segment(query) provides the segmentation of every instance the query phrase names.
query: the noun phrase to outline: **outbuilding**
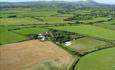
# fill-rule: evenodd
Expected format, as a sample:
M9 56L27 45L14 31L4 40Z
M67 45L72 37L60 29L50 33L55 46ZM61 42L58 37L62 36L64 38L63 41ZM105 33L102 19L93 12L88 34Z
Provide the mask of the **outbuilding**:
M73 43L70 41L68 41L64 43L65 46L69 46Z

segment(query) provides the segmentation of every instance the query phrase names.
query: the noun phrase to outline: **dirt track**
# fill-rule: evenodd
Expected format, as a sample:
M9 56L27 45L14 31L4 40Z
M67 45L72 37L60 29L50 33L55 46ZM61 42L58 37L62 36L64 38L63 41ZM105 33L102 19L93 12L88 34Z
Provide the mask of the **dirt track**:
M66 52L62 49L58 47L54 44L48 41L42 42L41 42L37 40L31 40L29 41L28 41L17 43L2 45L0 47L0 70L20 70L24 68L29 68L27 67L31 68L32 65L36 64L40 64L47 60L53 60L58 59L59 61L59 63L60 61L62 65L65 65L70 63L72 59L71 57L73 57L68 53Z

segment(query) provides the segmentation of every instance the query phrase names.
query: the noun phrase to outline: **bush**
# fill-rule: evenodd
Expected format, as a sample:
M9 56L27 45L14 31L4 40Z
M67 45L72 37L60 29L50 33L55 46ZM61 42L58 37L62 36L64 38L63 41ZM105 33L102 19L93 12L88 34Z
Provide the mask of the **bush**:
M14 18L18 16L15 15L12 15L8 16L8 18Z
M56 30L50 30L49 35L51 40L55 42L64 43L68 41L70 41L74 39L77 39L81 37L81 35L71 32L62 31Z

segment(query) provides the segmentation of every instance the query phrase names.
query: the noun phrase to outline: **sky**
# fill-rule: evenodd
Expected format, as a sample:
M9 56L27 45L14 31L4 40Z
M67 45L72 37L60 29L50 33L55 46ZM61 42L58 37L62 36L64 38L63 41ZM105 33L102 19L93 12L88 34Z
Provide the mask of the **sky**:
M50 0L0 0L0 2L18 2L31 1L52 1ZM115 0L93 0L100 3L111 4L115 4ZM55 0L58 1L80 1L78 0ZM87 0L83 0L81 1L85 1Z

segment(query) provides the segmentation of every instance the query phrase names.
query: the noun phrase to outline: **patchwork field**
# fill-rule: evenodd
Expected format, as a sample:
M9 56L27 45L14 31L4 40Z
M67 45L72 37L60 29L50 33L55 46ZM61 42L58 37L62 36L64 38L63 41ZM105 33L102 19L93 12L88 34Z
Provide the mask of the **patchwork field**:
M14 33L15 32L8 31L8 29L15 28L17 28L15 26L13 27L14 26L10 27L11 26L6 27L2 26L4 27L0 26L0 45L4 44L17 42L25 40L28 40L29 38L25 36Z
M0 21L0 25L21 25L24 24L22 25L33 24L41 24L42 22L32 18L28 17L24 18L1 18Z
M29 41L28 41L17 43L2 45L0 45L0 69L3 70L55 70L53 69L58 70L67 70L67 69L69 65L70 64L71 64L73 58L72 57L69 53L66 52L62 49L58 47L54 44L48 41L43 42L36 40L31 40Z
M115 40L115 31L103 28L95 26L89 25L81 25L77 26L65 26L55 27L51 27L49 28L59 30L72 32L79 33L85 35L86 35L99 38L110 40Z
M32 16L36 17L34 16L44 17L54 15L58 13L55 11L39 11L36 12L34 11L35 12L31 11L27 12L29 11L25 12L25 11L17 14L28 17Z
M115 20L111 20L113 21L104 22L95 24L94 25L106 28L110 29L115 30Z
M115 57L115 53L114 55L115 51L115 48L109 48L111 49L107 49L100 51L92 53L81 58L77 65L76 64L75 70L115 70L115 59L114 61Z
M46 10L42 11L38 11L26 10L22 9L24 10L16 10L12 9L14 10L2 11L1 12L1 16L0 14L1 17L5 17L5 18L12 15L17 15L17 17L34 17L32 16L37 17L37 16L40 17L44 17L54 15L58 13L55 11L44 11Z
M36 1L31 0L31 1L26 0L23 2L6 2L1 2L0 0L0 70L115 70L115 5L113 4L110 5L108 4L101 3L95 0L82 0L70 2L66 0L62 1L55 0L49 1L44 0ZM49 33L44 33L47 32Z
M100 17L98 18L94 18L90 20L83 20L80 22L89 23L93 23L101 21L106 21L111 18L104 17Z
M12 30L16 30L26 28L31 28L29 27L33 28L35 26L29 25L24 26L22 25L13 25L15 26L11 25L0 25L0 31L6 30L4 31Z
M22 25L35 24L44 24L48 23L52 24L59 23L69 23L69 21L64 21L65 18L68 18L66 17L37 17L33 18L29 17L26 17L22 18L0 18L0 25Z
M66 17L57 17L54 16L50 17L36 17L40 22L40 20L44 23L68 23L70 21L64 21L65 18L68 18Z
M12 31L14 32L25 35L34 34L38 34L42 32L47 32L49 30L44 28L40 28L36 27L38 28L28 28L17 30Z
M0 44L4 44L17 42L29 39L27 37L16 34L9 31L4 31L6 32L1 32L0 35Z
M38 34L42 32L47 32L48 30L48 29L36 27L37 28L31 28L28 26L0 26L0 44L4 44L13 43L25 40L29 40L31 38L29 36L36 34ZM10 29L14 29L13 31L7 31ZM17 27L18 29L19 30L15 30ZM28 27L29 27L29 28L28 29Z
M97 40L89 37L85 37L83 38L82 38L72 41L72 46L71 44L68 48L78 52L81 53L85 52L96 49L97 48L101 47L108 44L108 43L103 41Z

